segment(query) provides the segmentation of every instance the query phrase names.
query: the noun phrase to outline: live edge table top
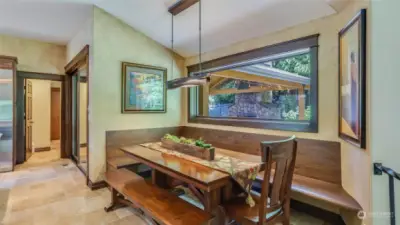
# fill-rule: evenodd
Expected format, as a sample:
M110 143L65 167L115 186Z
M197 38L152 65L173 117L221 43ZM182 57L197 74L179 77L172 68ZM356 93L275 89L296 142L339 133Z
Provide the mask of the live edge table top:
M185 182L205 191L211 191L226 185L229 183L231 178L229 174L224 172L207 167L176 156L167 154L138 145L133 145L120 148L123 151L130 157L150 167L181 181ZM241 159L252 162L260 162L260 156L256 156L217 148L215 153L225 155Z

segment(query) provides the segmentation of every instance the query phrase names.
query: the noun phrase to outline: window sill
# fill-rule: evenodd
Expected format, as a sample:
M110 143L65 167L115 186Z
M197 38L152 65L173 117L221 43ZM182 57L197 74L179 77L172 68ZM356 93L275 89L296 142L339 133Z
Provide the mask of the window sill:
M261 119L231 118L226 118L208 117L198 116L189 118L188 122L191 123L206 124L227 126L252 128L263 129L277 130L288 131L300 132L317 133L319 128L308 121L288 121L266 120Z

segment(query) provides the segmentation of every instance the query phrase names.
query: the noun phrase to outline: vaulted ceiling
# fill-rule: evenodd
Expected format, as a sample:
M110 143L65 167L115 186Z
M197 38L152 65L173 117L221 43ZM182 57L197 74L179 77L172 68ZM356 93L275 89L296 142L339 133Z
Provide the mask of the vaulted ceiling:
M175 0L28 0L0 0L0 34L4 34L41 40L51 42L66 44L77 33L84 22L89 18L91 5L96 5L158 42L167 47L171 47L171 16L168 12L168 7L173 4ZM336 3L341 0L202 0L203 22L202 36L203 40L203 51L209 51L238 42L259 36L322 17L336 13ZM175 51L183 56L190 56L198 54L198 4L194 5L174 18L175 28Z

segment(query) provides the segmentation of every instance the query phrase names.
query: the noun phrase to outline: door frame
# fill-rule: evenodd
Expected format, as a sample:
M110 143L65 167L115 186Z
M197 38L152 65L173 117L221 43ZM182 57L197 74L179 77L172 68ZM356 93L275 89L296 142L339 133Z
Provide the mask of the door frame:
M12 147L12 167L10 172L14 171L17 159L16 155L17 151L17 141L16 130L15 128L18 121L16 115L17 98L16 91L16 83L18 59L17 57L10 56L0 55L0 59L1 63L10 63L10 68L6 68L13 71L12 80L12 97L13 95L12 103L13 107L12 118Z
M86 81L87 85L86 94L87 99L86 112L86 146L87 150L86 159L86 171L82 168L80 164L72 160L81 171L86 177L86 185L90 186L89 172L89 168L90 163L89 159L90 151L90 146L89 142L90 138L89 131L89 105L90 101L89 96L90 85L89 84L90 76L91 72L89 68L89 45L85 45L77 55L64 67L66 75L64 84L65 90L65 101L66 105L65 112L65 119L72 121L72 77L82 66L86 66L86 72L87 70L86 78L81 77L78 83L78 95L79 93L79 84ZM66 136L65 142L62 144L66 145L63 147L68 150L68 154L72 157L72 123L68 123L65 128ZM78 128L76 134L79 141L80 132ZM77 112L80 112L79 105L77 103ZM79 115L77 118L79 126Z
M65 96L64 83L65 75L32 72L22 71L17 71L16 74L16 133L16 137L19 141L16 143L16 163L20 164L24 162L26 157L25 150L26 143L24 134L25 124L25 120L24 116L25 112L24 89L24 79L42 80L55 81L60 81L62 85L61 94L61 143L63 143L65 136L64 128L67 122L63 117L65 106ZM60 143L60 158L67 158L66 151L65 147Z
M54 140L52 136L53 134L53 122L52 118L53 114L52 112L53 108L53 92L59 92L60 98L61 96L61 89L63 88L57 87L51 87L50 90L51 97L50 95L51 102L50 107L51 112L50 115L51 119L50 126L50 139L51 141ZM60 143L61 145L61 130L62 132L61 125L62 121L61 120L61 112L62 114L61 105L61 100L60 103L60 121L59 128L60 132L59 137Z

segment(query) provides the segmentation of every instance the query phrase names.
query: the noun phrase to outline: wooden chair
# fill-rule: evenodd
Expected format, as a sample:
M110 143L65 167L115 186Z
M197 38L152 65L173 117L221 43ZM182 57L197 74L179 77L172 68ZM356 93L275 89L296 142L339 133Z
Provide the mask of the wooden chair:
M252 195L256 203L254 207L250 207L245 201L246 197L238 197L229 201L223 205L223 209L227 218L226 223L233 220L242 225L270 225L280 222L284 225L289 225L290 217L290 196L292 180L294 171L297 151L297 142L295 136L293 136L287 140L267 142L261 142L262 160L265 164L265 172L260 195Z

